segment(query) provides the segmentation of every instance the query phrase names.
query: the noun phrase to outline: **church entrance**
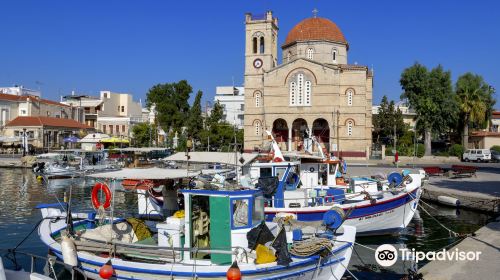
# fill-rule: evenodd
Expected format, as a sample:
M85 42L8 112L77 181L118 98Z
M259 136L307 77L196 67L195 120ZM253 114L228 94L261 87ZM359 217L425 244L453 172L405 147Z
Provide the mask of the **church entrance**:
M304 146L306 138L307 140L310 136L310 132L307 123L304 119L300 118L299 118L295 120L294 121L292 125L292 131L293 149L297 151L303 151L305 147Z
M281 150L283 151L287 150L287 145L289 137L287 136L289 135L287 122L283 119L279 118L281 119L276 119L273 123L272 133Z
M329 153L330 141L330 129L328 123L325 119L321 118L317 119L313 122L313 136L315 136L317 140L324 149L325 150ZM317 146L313 146L313 151L317 150Z

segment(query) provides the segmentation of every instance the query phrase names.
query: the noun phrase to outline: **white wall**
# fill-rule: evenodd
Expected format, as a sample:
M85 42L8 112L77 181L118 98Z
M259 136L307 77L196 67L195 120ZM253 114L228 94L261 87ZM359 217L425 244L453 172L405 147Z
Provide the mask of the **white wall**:
M229 123L235 125L239 128L243 128L244 123L243 122L244 110L243 105L244 107L244 87L236 87L237 91L236 94L233 93L234 87L230 86L222 86L216 88L216 94L214 98L214 102L219 101L224 107L224 112L225 120Z

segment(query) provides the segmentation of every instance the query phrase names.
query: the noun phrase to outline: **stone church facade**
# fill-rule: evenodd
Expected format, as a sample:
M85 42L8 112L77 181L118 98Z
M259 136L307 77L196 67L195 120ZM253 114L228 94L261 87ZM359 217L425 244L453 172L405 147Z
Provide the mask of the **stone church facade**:
M246 13L245 76L244 150L253 151L263 148L268 142L265 130L271 130L283 151L295 152L310 151L311 142L306 139L313 137L319 142L323 149L329 152L341 151L343 157L367 157L371 145L372 115L372 99L373 73L365 66L348 64L348 54L349 46L342 33L335 23L325 18L314 17L303 20L289 32L282 48L282 63L278 65L278 21L271 12L258 16Z

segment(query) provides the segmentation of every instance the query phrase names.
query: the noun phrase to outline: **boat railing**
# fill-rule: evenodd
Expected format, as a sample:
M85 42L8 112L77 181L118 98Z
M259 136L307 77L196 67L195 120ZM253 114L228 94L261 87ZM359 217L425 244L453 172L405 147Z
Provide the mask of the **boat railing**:
M76 266L72 266L64 263L64 262L57 260L57 256L46 257L26 252L19 251L13 250L7 250L7 254L5 255L5 259L7 259L14 263L15 269L21 269L17 261L16 255L21 255L30 258L30 273L36 273L36 265L37 261L43 260L51 269L50 273L56 274L54 267L55 264L63 266L66 270L70 271L71 275L71 280L76 279L81 279L81 277L86 280L87 277L82 269Z
M131 254L135 254L139 253L145 255L149 255L165 257L167 252L171 252L173 253L170 257L175 261L177 253L187 252L196 253L217 254L236 255L243 254L248 263L248 257L247 250L240 246L217 248L212 247L208 248L200 248L198 247L190 248L167 246L162 246L147 244L143 244L127 243L113 240L111 241L105 241L88 238L82 238L79 240L75 240L76 247L87 251L91 251L95 252L99 251L106 252L114 251L114 253Z

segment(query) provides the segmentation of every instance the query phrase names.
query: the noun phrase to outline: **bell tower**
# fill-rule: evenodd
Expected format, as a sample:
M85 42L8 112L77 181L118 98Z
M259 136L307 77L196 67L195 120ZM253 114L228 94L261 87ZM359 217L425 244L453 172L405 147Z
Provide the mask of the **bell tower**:
M277 66L278 55L277 51L278 19L274 18L271 11L267 11L264 15L253 15L248 12L245 16L245 68L244 83L245 89L244 138L245 140L244 149L249 150L262 144L265 134L265 130L268 125L265 121L265 112L264 108L266 105L265 99L266 93L265 94L264 74Z
M268 11L263 15L253 15L248 12L245 16L246 37L245 52L245 75L261 73L262 71L267 71L277 66L277 44L278 22L277 18L273 18L272 11Z

